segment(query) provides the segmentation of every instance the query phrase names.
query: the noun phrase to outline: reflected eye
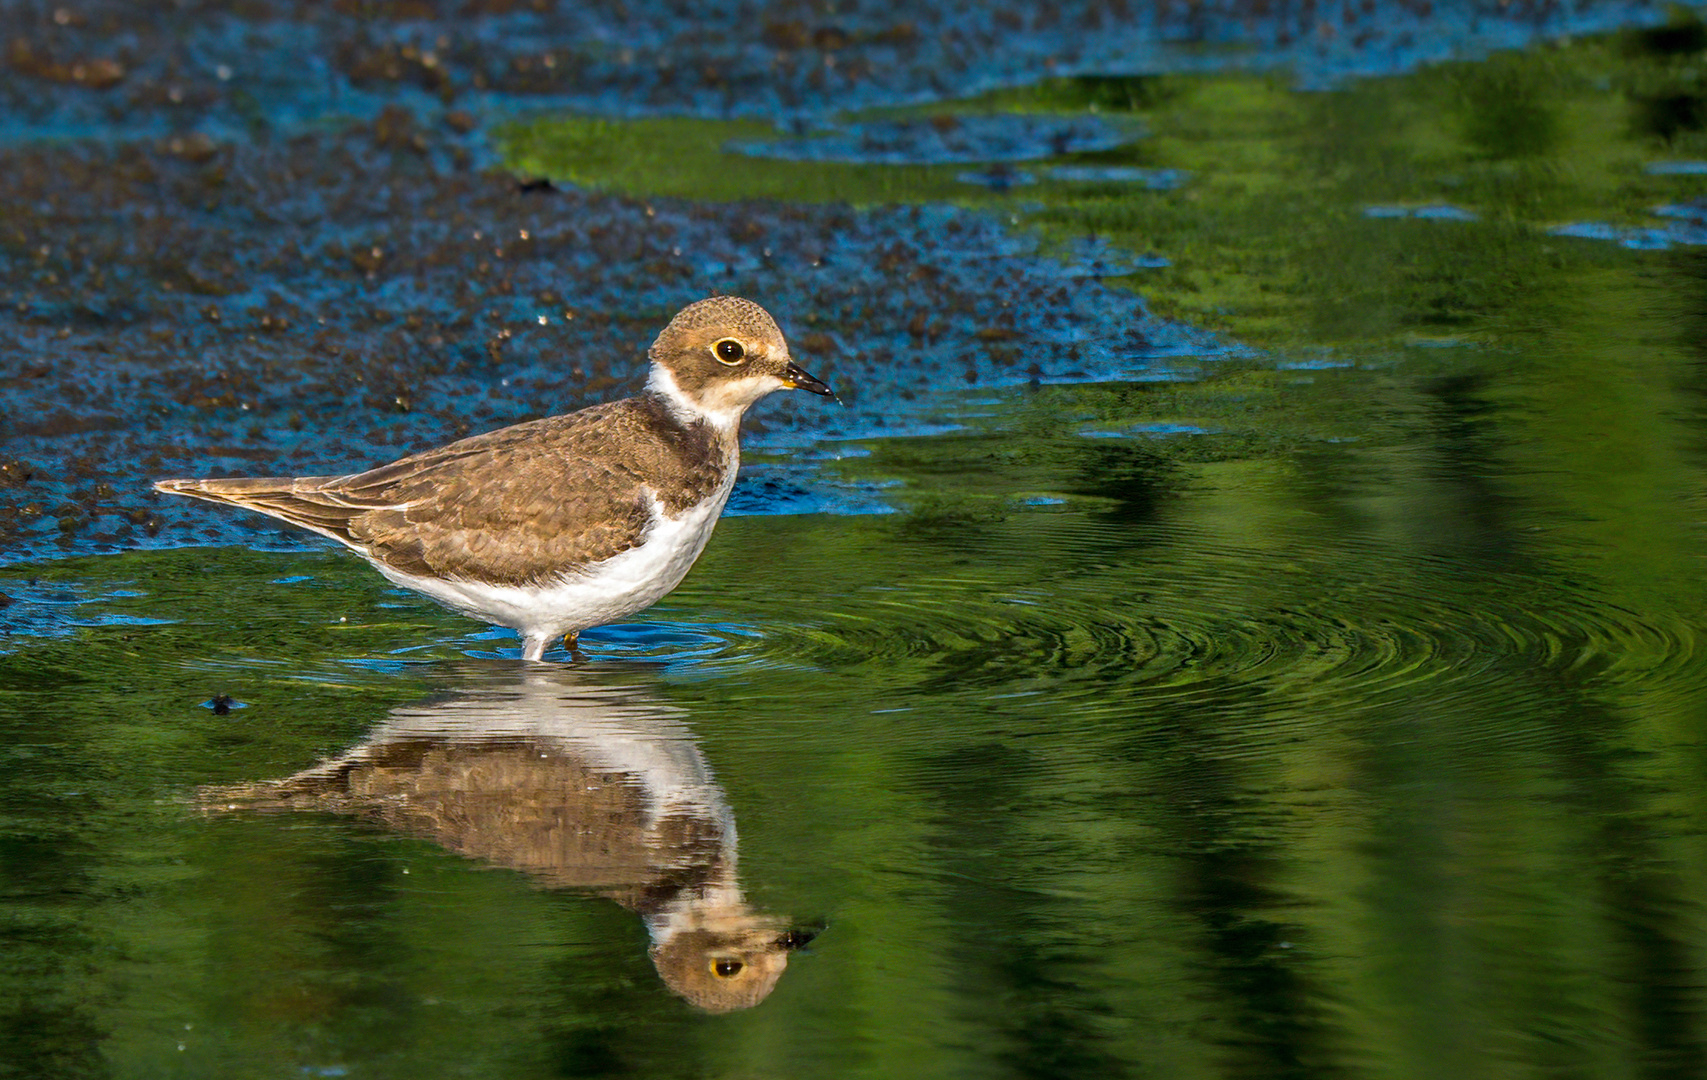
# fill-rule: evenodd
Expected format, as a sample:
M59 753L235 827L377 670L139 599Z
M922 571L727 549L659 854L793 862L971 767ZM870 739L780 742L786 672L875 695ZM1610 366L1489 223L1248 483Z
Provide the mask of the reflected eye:
M718 361L727 365L736 365L746 358L746 351L740 342L732 338L723 338L714 343L711 350Z
M721 979L729 979L738 976L745 966L740 960L726 959L717 959L712 962L711 969L716 976Z

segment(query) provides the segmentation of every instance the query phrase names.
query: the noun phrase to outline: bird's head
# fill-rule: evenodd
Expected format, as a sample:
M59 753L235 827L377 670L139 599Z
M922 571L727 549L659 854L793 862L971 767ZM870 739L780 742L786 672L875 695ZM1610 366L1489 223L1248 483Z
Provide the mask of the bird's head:
M738 423L746 408L767 394L780 389L803 389L822 396L835 397L830 387L795 364L776 321L760 305L738 297L720 296L699 301L681 310L660 333L648 352L652 367L647 388L665 397L676 409L728 429Z

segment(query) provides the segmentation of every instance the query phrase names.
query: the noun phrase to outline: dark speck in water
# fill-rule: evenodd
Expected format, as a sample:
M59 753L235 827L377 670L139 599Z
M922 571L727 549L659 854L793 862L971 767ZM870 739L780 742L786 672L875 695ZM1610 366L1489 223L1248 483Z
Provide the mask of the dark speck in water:
M202 707L210 709L217 716L228 716L234 708L242 708L247 707L246 703L238 701L228 694L221 693L202 703Z

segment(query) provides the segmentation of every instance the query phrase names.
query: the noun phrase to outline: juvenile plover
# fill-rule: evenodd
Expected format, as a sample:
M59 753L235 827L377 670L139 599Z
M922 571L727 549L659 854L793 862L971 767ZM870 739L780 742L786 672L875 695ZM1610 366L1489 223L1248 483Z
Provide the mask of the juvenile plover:
M651 345L649 382L636 396L477 435L360 473L339 476L160 480L157 490L256 510L336 540L363 557L388 579L469 616L519 631L525 659L540 660L548 643L561 636L572 650L581 630L619 620L656 602L677 586L702 551L731 491L739 462L738 427L745 409L774 390L795 388L834 398L831 388L795 364L778 325L762 307L748 300L723 295L696 302L677 314Z

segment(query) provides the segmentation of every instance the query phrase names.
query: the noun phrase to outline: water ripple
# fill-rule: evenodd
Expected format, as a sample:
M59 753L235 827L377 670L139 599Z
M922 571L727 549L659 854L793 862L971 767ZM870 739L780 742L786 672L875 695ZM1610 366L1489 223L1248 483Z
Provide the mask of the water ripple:
M1342 566L1274 566L1271 553L1197 546L1188 562L1148 567L1090 566L1066 570L1019 588L971 572L855 591L836 603L794 608L791 616L765 621L762 637L731 643L730 660L860 672L926 690L1025 700L1028 686L1050 707L1092 708L1125 702L1250 700L1252 693L1272 697L1276 708L1309 708L1334 702L1373 706L1406 698L1519 695L1570 685L1593 689L1673 686L1678 677L1701 682L1695 629L1670 613L1638 612L1600 598L1578 582L1555 581L1543 573L1471 568L1454 559L1353 557L1325 560ZM1129 583L1147 578L1151 586L1140 590Z

